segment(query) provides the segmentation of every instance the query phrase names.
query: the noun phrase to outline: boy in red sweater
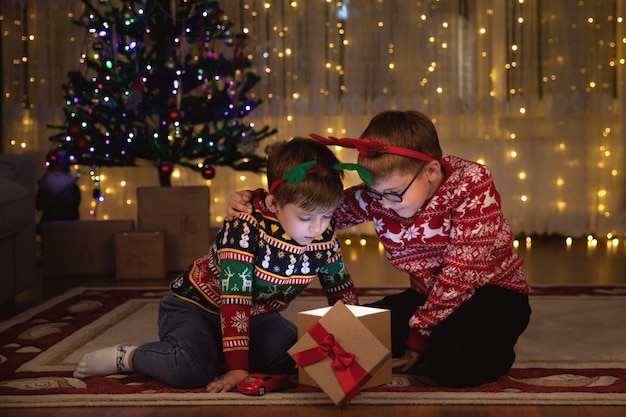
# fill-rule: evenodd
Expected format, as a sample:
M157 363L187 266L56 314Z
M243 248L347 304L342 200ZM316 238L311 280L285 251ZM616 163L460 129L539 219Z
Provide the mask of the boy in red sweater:
M454 387L468 387L494 381L509 371L515 359L514 344L527 326L531 312L528 301L529 286L526 281L521 256L514 251L512 245L513 236L502 213L500 198L489 170L482 165L450 155L443 155L436 130L429 118L416 111L386 111L375 116L359 139L339 139L311 135L322 143L356 148L359 152L358 163L370 172L375 183L372 187L362 184L345 190L343 202L333 215L337 227L341 229L372 221L391 265L410 274L410 288L399 294L386 297L370 306L391 310L393 367L407 371L418 363L437 384ZM228 213L235 216L238 210L250 210L245 203L248 194L244 192L231 195Z

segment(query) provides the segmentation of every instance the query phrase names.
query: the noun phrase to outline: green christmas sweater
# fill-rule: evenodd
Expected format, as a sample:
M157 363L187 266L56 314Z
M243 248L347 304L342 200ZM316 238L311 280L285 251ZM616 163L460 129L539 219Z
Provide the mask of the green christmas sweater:
M223 348L227 369L248 369L250 317L268 312L284 310L310 283L317 276L331 306L338 300L350 305L358 305L358 297L352 281L344 265L337 236L333 224L312 242L305 246L298 244L284 231L274 214L265 205L266 190L254 190L252 202L255 209L252 214L242 213L239 218L225 222L209 252L203 257L195 261L187 270L172 281L170 288L174 295L193 303L210 312L221 315Z

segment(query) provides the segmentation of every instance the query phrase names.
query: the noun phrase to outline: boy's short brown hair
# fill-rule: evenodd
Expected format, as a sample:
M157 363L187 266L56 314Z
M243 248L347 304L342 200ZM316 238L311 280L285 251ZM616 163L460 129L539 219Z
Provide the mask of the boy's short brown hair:
M430 156L436 160L441 161L442 151L434 124L426 115L416 111L384 111L374 116L367 127L360 136L360 138L368 138L384 142L390 145L415 150ZM375 181L388 178L395 173L418 172L426 163L417 159L391 154L379 154L373 157L359 155L358 162L370 172Z
M267 177L269 186L279 179L296 166L302 163L315 160L314 173L308 173L299 184L291 184L286 181L281 182L276 188L273 193L279 204L283 206L287 204L293 203L305 210L312 210L329 208L334 210L340 203L343 197L343 178L344 174L342 170L336 170L332 167L340 162L335 155L329 148L315 140L301 137L296 137L289 141L273 146L268 156L267 163Z

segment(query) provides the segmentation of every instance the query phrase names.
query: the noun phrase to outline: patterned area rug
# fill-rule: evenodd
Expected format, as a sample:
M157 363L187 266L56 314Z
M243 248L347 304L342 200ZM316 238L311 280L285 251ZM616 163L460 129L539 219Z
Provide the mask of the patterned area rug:
M147 405L284 405L333 404L320 389L302 385L281 392L269 393L262 397L248 396L238 393L208 394L200 390L177 390L135 374L79 379L72 378L72 369L84 352L122 342L138 344L156 339L156 316L159 298L167 292L165 288L78 288L0 324L0 407L136 406ZM534 289L531 298L533 313L530 326L518 343L516 363L510 373L496 382L469 389L446 389L435 386L421 375L395 374L389 384L368 389L352 400L351 404L566 404L626 405L626 334L623 323L626 312L626 287L539 287ZM310 289L285 314L294 321L297 312L324 306L324 299L318 290ZM399 289L362 289L361 302L367 302Z

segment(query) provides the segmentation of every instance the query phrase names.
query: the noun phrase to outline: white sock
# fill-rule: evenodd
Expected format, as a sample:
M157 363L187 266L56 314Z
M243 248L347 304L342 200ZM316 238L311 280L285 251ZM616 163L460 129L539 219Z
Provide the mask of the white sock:
M128 373L132 372L132 367L129 361L130 353L136 349L136 346L125 344L111 346L85 354L79 361L73 374L74 378L82 378L90 376L104 376L113 374Z

